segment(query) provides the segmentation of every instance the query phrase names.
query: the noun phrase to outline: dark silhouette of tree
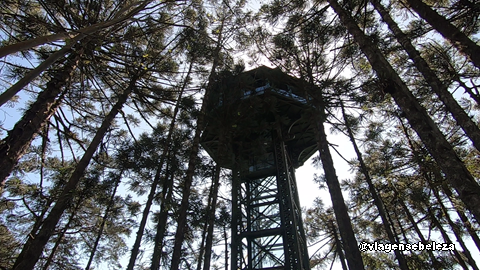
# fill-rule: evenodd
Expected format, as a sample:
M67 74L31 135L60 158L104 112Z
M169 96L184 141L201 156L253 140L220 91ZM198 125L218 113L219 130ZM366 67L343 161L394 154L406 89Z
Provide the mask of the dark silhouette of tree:
M230 253L230 223L237 218L229 212L239 199L225 194L238 175L230 175L202 154L200 140L216 90L212 85L225 75L238 74L259 64L272 65L304 81L305 96L312 109L301 112L316 127L319 156L313 159L324 174L314 177L320 188L330 193L332 206L323 206L319 198L304 213L307 241L316 251L310 254L311 268L374 269L478 269L480 200L480 168L478 113L480 101L478 45L475 40L480 28L478 3L470 0L431 1L411 0L386 2L378 1L267 1L255 14L249 1L217 1L87 0L44 1L7 0L0 3L0 61L1 85L0 104L5 120L1 120L0 167L0 269L90 269L103 267L135 269L228 269L239 255ZM375 241L397 243L454 242L458 249L450 252L359 251L358 243ZM351 161L328 140L337 135L351 140L355 157ZM353 177L340 181L336 174L342 169L333 163L333 150L350 165ZM124 258L130 259L128 265L119 265ZM11 109L22 112L10 117Z
M125 91L119 96L117 102L112 108L110 112L103 121L102 125L98 130L96 134L85 153L79 161L76 167L51 211L45 219L38 233L34 236L29 238L17 259L14 269L33 269L36 263L52 233L61 217L71 200L71 194L75 189L79 182L105 134L112 124L115 117L121 109L127 100L129 96L134 90L138 78L135 75L131 80Z
M446 18L440 15L434 10L429 6L420 0L406 0L410 7L436 30L445 38L449 40L453 46L454 46L461 52L468 57L471 62L478 68L480 68L480 47L474 42L466 35L456 27L449 22Z
M385 21L397 39L408 54L410 58L421 73L433 91L437 94L456 120L459 126L461 126L467 135L472 141L476 148L480 150L480 131L478 127L456 101L453 96L448 90L446 85L441 82L440 80L430 68L427 63L412 44L409 39L401 30L385 8L381 5L379 1L372 1L372 3L381 16L383 21Z
M451 184L457 191L462 201L469 204L467 207L477 219L480 219L480 213L474 205L480 202L480 187L471 174L455 153L452 146L448 143L438 127L427 114L425 110L418 102L402 80L385 58L381 52L365 35L358 26L355 21L341 5L336 1L328 1L348 30L354 37L356 41L369 60L372 67L384 84L384 91L390 93L409 121L412 126L437 162L438 162Z

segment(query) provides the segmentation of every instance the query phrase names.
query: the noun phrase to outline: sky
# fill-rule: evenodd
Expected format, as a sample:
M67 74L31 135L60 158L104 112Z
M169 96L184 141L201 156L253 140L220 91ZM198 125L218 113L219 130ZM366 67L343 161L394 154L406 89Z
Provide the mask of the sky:
M315 198L320 197L328 208L331 204L330 196L326 190L321 190L318 188L318 184L313 181L313 176L315 173L319 174L323 171L314 167L312 163L313 157L301 167L296 170L296 177L300 201L302 207L307 208L311 207ZM20 95L21 97L21 105L15 108L1 107L0 110L0 122L6 130L10 130L22 114L23 104L32 97L23 90ZM329 132L329 127L327 124L327 137L330 143L336 146L338 150L348 161L356 157L350 142L347 137L340 133L333 134ZM350 166L331 148L331 153L333 157L337 175L340 181L347 179L352 177ZM467 241L467 244L473 252L476 249L471 241ZM348 194L344 191L344 197L348 199ZM136 229L134 229L131 238L135 236ZM127 261L130 254L126 254ZM480 261L480 259L477 254L477 261ZM5 129L3 132L3 138L5 135ZM460 249L458 243L456 248ZM127 264L122 262L123 266ZM4 85L5 81L1 84Z

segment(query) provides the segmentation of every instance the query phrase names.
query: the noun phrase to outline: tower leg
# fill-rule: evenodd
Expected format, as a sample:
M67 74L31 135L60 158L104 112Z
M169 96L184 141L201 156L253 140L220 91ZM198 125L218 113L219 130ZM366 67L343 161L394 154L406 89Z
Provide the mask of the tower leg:
M275 161L277 172L277 180L279 191L282 222L284 229L285 265L285 269L310 269L309 264L309 260L304 229L296 184L294 169L290 160L285 144L280 138L274 139L275 157Z
M232 269L253 270L272 270L276 269L291 270L309 270L308 255L295 182L294 169L290 161L285 144L281 139L273 138L270 142L271 148L269 152L261 156L250 157L248 161L237 158L233 171L232 192Z

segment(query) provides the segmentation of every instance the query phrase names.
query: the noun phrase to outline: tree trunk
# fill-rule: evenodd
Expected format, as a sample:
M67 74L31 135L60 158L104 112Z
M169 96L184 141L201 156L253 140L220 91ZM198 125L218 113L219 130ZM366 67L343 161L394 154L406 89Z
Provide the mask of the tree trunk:
M417 223L411 213L409 209L406 205L402 199L400 199L396 201L398 201L404 210L407 217L422 243L426 243L427 242L425 238L419 228ZM436 269L440 269L443 267L442 266L438 261L432 251L433 250L427 250L428 255L429 254L430 258L432 261L432 266ZM395 189L395 194L397 198L399 195L397 191Z
M109 21L98 23L70 33L62 33L39 37L0 48L0 57L13 53L28 49L49 42L64 39L70 35L76 35L64 45L64 47L51 55L23 78L0 95L0 107L2 106L33 80L69 51L77 42L88 36L92 36L99 31L110 27L116 25L129 19L142 10L150 1L143 1L140 5L129 12L125 15L120 17L121 14L139 3L130 4L120 10L115 18ZM87 41L83 43L89 43Z
M3 188L8 177L15 166L28 148L37 133L44 127L48 120L58 107L62 101L63 97L62 90L70 81L76 68L81 56L83 53L83 48L76 52L72 52L68 58L66 63L62 70L57 71L53 77L46 85L46 89L39 94L36 100L25 113L21 119L16 123L13 129L8 132L8 136L1 141L0 148L0 188Z
M137 256L138 256L139 250L144 232L145 228L153 201L157 191L157 187L160 183L162 179L165 181L165 177L162 177L162 171L164 162L168 152L168 148L163 146L163 151L162 156L158 165L154 179L151 185L151 188L147 200L146 204L144 208L141 221L138 228L135 242L132 248L131 254L128 266L127 265L127 270L133 270ZM171 134L169 132L166 142L170 142Z
M89 270L94 258L98 245L103 234L104 229L107 219L112 207L114 206L116 191L117 193L117 189L120 184L123 172L122 170L115 181L115 185L110 197L110 199L104 214L102 218L102 222L99 229L98 233L91 251L89 259L85 268L85 270Z
M201 270L205 252L205 243L209 226L210 211L213 193L213 191L215 183L215 179L212 178L212 181L211 186L209 191L209 195L207 201L207 205L205 213L204 224L202 232L202 238L199 247L197 266L196 270Z
M425 165L421 160L424 160L424 156L416 150L406 128L401 119L398 119L401 123L404 135L405 135L409 143L410 149L416 158L418 166L420 167L420 171L423 172L423 177L427 182L429 186L433 192L437 201L441 208L449 224L462 247L470 265L475 269L478 270L478 267L472 257L469 251L466 247L464 243L461 235L459 234L457 225L452 221L449 215L448 210L443 203L438 189L444 179L437 167L434 165L430 168ZM478 235L472 229L468 220L464 214L456 209L457 213L460 217L472 237L472 238L477 245L477 249L479 246ZM431 172L434 176L437 181L436 184L433 182L431 176L426 172ZM447 197L451 196L451 192L445 192L448 193Z
M212 251L213 235L215 216L217 202L220 177L220 166L217 164L215 168L214 183L213 183L211 203L207 213L209 215L208 219L208 229L205 248L205 257L203 269L208 270L210 269L211 255Z
M182 199L177 222L177 229L175 235L174 248L172 258L171 266L170 270L178 270L180 263L182 246L184 239L187 223L187 212L189 205L189 200L193 178L195 171L196 162L199 149L201 131L203 131L205 123L205 115L208 102L210 89L213 82L214 76L216 73L216 69L219 64L220 50L221 50L223 30L225 19L223 19L218 32L218 38L215 50L213 53L214 57L211 71L201 107L197 120L197 125L192 143L192 146L190 151L188 167L183 185Z
M28 73L21 79L16 83L0 95L0 107L2 106L18 93L21 90L32 81L59 59L65 55L83 36L82 37L76 38L66 45L59 50L52 54L44 61L35 68Z
M16 53L21 51L30 49L37 46L56 41L63 40L70 38L73 33L63 32L43 36L27 40L13 44L0 47L0 58L10 54Z
M152 265L150 270L158 270L160 267L160 263L163 247L164 238L167 230L167 225L169 209L171 209L172 200L174 188L173 189L174 177L174 171L169 172L167 171L166 180L164 180L162 191L161 203L160 208L160 213L158 218L157 229L155 237L155 241L154 252L152 256Z
M51 251L49 256L46 262L43 267L43 270L47 270L49 267L59 246L71 224L77 212L81 205L81 201L83 200L83 196L80 197L74 209L70 215L70 216L67 223L62 230L54 246Z
M472 257L469 251L461 239L461 235L458 231L457 225L451 220L447 209L441 200L441 197L437 188L440 188L433 183L432 183L431 179L425 176L439 203L450 225L463 249L467 258L468 258L470 266L471 264L473 269L479 269ZM480 239L477 234L475 230L472 226L467 217L458 207L453 200L451 192L444 192L447 197L448 197L455 209L463 224L466 228L477 248L480 252ZM437 168L432 168L436 179L444 180L440 172ZM443 186L442 189L446 189Z
M181 256L181 250L186 230L187 222L187 212L189 205L189 199L191 192L191 187L194 177L197 158L198 150L199 152L200 135L204 125L204 121L205 105L207 101L208 93L205 93L204 99L200 113L197 120L197 125L190 152L188 166L186 174L183 185L182 198L177 223L177 229L175 235L174 249L173 253L172 258L171 270L178 270L179 268Z
M456 121L458 125L462 128L465 133L471 140L476 149L480 151L480 130L465 111L460 106L453 96L448 90L446 86L439 79L420 54L412 44L410 40L401 30L385 8L381 5L379 0L371 0L372 4L381 16L382 20L386 22L388 26L407 53L427 82L440 99Z
M395 237L393 232L391 228L391 225L387 218L385 207L382 199L377 192L369 173L368 169L364 161L361 153L359 149L355 140L354 135L347 118L344 106L342 101L340 100L341 109L348 135L353 146L359 162L360 166L360 170L363 174L367 183L374 202L377 208L387 235L391 243L395 243ZM399 264L400 268L405 270L409 269L406 261L401 251L396 249L394 252Z
M342 267L343 270L348 270L348 268L345 261L345 256L343 252L342 246L342 242L341 242L337 232L337 228L333 223L333 221L332 220L331 227L331 228L335 243L336 247L336 251L339 256Z
M227 238L228 240L226 226L224 226L223 229L224 240L225 254L225 270L228 270L228 243Z
M407 237L407 233L403 225L403 223L401 217L400 217L396 208L394 208L393 213L395 216L395 220L397 223L401 233L403 237L403 241L400 242L407 242L409 238Z
M316 130L317 144L325 175L326 181L332 201L332 205L340 233L348 265L350 270L359 269L364 269L363 261L353 229L346 205L343 197L341 188L336 173L334 165L329 148L324 126L324 122L326 118L325 112L323 106L319 105L319 110L315 113L319 114L318 119L315 120L317 126Z
M205 221L202 233L202 238L199 247L198 258L196 270L201 270L202 268L203 259L205 251L205 242L208 229L208 217L207 219L208 213L208 209L205 217ZM210 197L209 199L209 204L210 202ZM211 191L210 189L210 193L211 195Z
M402 242L399 235L401 234L399 233L397 233L397 229L396 228L395 223L392 218L392 216L390 212L386 212L387 217L390 224L391 224L392 230L393 230L395 239L397 243ZM395 208L395 206L391 207L395 209ZM396 211L392 211L396 213ZM400 230L401 232L401 229Z
M140 6L132 10L125 15L120 17L122 13L127 11L134 6L139 4L139 2L135 2L134 4L130 4L126 6L119 10L118 14L113 20L99 23L77 30L70 32L65 32L48 35L35 38L28 40L5 46L0 47L0 58L10 54L30 49L37 46L52 42L69 38L76 39L80 36L85 37L94 34L98 31L109 27L129 19L135 15L143 9L150 1L142 1Z
M63 213L70 203L74 192L94 154L98 146L112 124L115 117L126 102L129 96L135 87L137 77L131 79L130 83L126 90L119 96L117 101L109 113L104 119L101 125L84 154L80 160L65 186L56 203L44 221L40 230L35 236L29 237L17 259L14 266L13 270L29 270L33 269L43 251L44 248L51 236Z
M433 222L434 226L438 228L443 238L445 243L453 243L450 239L448 235L440 223L432 212L431 209L428 209L428 213L432 222ZM468 270L468 267L465 262L460 253L455 249L454 248L453 252L457 261L462 267L464 270Z
M445 38L449 40L451 44L455 47L462 53L478 68L480 68L480 47L474 42L466 35L453 25L444 17L440 15L428 5L422 2L422 0L405 0L415 12L426 21Z
M479 107L480 105L480 94L479 96L477 91L477 93L475 93L471 90L473 89L469 87L463 82L458 74L453 74L453 80L457 82L464 90L464 91L468 93L472 99L476 102Z
M30 232L30 235L35 235L42 224L45 216L53 202L53 198L52 197L48 197L47 201L44 206L40 214L35 217L35 222Z
M466 246L460 233L459 230L458 226L452 221L448 212L448 211L442 201L438 191L433 185L433 184L430 179L427 179L427 180L433 191L438 203L439 204L448 223L454 233L454 234L462 248L464 254L467 258L468 263L469 263L474 270L479 270L479 269L474 260L471 254Z
M463 224L466 228L470 235L478 250L480 251L480 239L475 229L474 229L467 216L460 210L458 208L453 200L452 196L448 195L447 195L451 203L455 206L457 214L458 214Z
M399 76L385 58L379 49L365 35L358 26L352 17L334 0L327 0L338 15L341 21L352 35L376 72L378 76L386 86L385 90L390 93L399 107L401 108L412 127L417 133L431 154L442 169L450 183L457 191L460 198L475 217L477 221L480 221L480 187L463 163L456 154L453 148L445 138L438 127L428 115L426 111L419 103Z
M175 127L176 122L176 118L179 112L181 102L183 93L187 86L194 64L194 59L192 59L180 92L175 106L173 114L171 123L170 123L167 137L165 145L163 147L164 154L160 162L159 170L163 167L164 159L171 154L168 147L172 139ZM170 191L174 186L164 185L168 181L166 176L164 176L163 190L163 196L161 204L161 214L162 218L159 217L159 221L157 224L157 234L161 233L162 243L163 241L163 234L165 233L158 230L158 226L160 226L160 221L165 221L164 227L166 225L168 210L163 213L165 205L165 196L168 186ZM160 235L155 236L156 241L155 242L154 251L152 255L152 261L151 270L158 270L160 265L160 261L161 253L163 246L159 241ZM171 182L173 185L173 180ZM132 255L133 257L133 250Z

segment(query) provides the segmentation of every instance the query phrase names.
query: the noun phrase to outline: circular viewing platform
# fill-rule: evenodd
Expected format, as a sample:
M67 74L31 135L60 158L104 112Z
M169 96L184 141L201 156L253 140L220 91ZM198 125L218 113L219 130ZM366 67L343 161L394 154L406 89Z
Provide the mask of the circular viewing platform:
M207 124L202 136L201 144L208 153L220 166L232 169L234 157L233 153L240 155L242 160L250 161L247 167L256 166L268 166L268 157L271 153L271 142L273 134L281 134L281 138L285 143L293 166L298 169L317 149L314 130L315 126L311 116L314 112L313 107L309 102L304 90L306 82L288 75L279 70L263 66L235 76L231 74L222 74L212 86L209 96L207 111Z

